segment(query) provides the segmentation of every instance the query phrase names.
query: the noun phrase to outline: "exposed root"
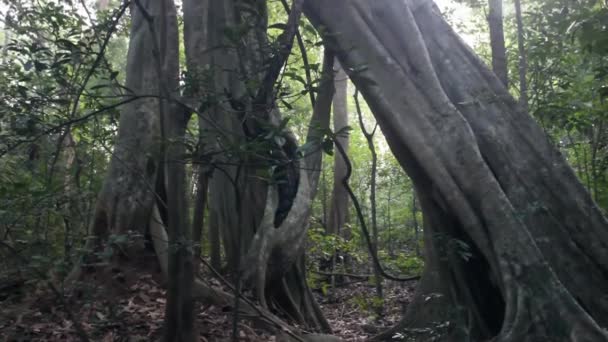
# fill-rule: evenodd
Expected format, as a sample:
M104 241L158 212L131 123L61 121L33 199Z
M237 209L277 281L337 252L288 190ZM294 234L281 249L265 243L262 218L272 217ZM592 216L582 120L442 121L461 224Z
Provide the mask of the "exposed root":
M168 276L168 235L162 223L162 220L157 206L155 205L153 209L152 215L149 226L151 236L154 248L159 264L162 273L165 278Z
M302 336L301 337L301 341L310 342L340 342L344 340L332 335L320 334L307 334ZM277 342L292 342L297 340L290 336L282 333L277 336Z
M246 254L241 262L242 267L241 271L242 280L254 287L258 298L264 307L268 307L265 298L266 277L280 278L299 257L308 226L308 219L311 207L309 182L306 168L300 164L300 180L297 193L291 209L286 217L279 227L274 227L274 218L279 199L277 191L274 186L269 186L266 205L263 218ZM268 264L272 255L279 255L276 259L280 259L280 263L273 264L273 268L269 269Z
M608 341L608 333L599 326L574 300L569 293L556 290L557 296L547 296L548 301L544 302L538 300L545 296L535 296L519 287L512 295L512 299L507 306L507 318L499 335L494 338L492 342L514 342L559 341L582 342Z
M239 312L239 316L255 321L271 332L283 331L295 341L308 341L307 339L303 339L299 336L304 332L292 327L273 314L269 311L265 302L260 306L255 305L254 303L241 296L238 303ZM196 278L193 285L193 300L198 300L210 304L222 307L230 307L235 304L234 295L206 284L203 280ZM153 234L154 244L158 260L161 265L168 262L168 255L166 252L169 248L167 239L162 237L167 235L165 229L162 225L158 224L156 228L158 234ZM226 280L220 277L221 281L230 288L233 288ZM163 277L167 278L167 273L163 273ZM265 282L265 272L260 274L263 274ZM264 292L264 287L260 287Z
M274 227L274 219L276 210L278 206L278 194L276 190L273 186L268 186L267 200L264 215L261 221L260 226L253 239L247 253L241 262L242 267L241 274L241 279L246 283L254 287L256 295L262 307L267 308L267 304L265 296L266 275L268 262L271 253L275 246L274 243L276 231Z

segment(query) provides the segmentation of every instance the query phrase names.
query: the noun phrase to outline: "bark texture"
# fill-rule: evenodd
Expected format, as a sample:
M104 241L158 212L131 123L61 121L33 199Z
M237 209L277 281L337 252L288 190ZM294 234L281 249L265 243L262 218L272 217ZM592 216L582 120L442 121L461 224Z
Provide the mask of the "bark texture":
M166 194L166 207L169 245L168 256L167 302L165 312L165 322L164 341L192 342L196 340L194 329L194 314L193 285L194 281L192 227L190 223L188 208L185 163L185 133L191 113L176 102L179 96L179 36L176 9L173 0L156 0L160 7L158 12L148 13L146 20L151 32L155 32L154 23L159 23L159 37L164 37L154 48L157 63L158 85L158 104L162 122L161 149L164 153L164 187Z
M187 74L187 88L184 95L189 106L197 111L199 132L198 155L196 159L197 168L196 185L196 194L192 221L194 248L194 269L198 270L199 260L201 253L201 248L206 205L207 207L209 175L210 167L206 164L207 159L205 153L205 128L210 125L205 123L204 116L199 112L205 110L204 100L205 96L205 72L209 61L205 53L208 46L208 17L209 2L205 0L183 0L184 31L183 29Z
M377 181L377 170L378 158L374 141L374 136L378 126L376 123L374 127L370 132L366 127L363 119L363 115L358 96L358 92L356 92L354 97L358 116L359 125L367 143L371 155L370 186L370 202L372 237L373 249L377 255L379 243L378 234L377 211L376 193ZM372 261L372 265L374 272L374 280L376 287L377 298L381 299L382 301L376 308L377 314L380 318L383 314L383 302L384 299L382 287L382 281L383 279L378 264Z
M160 79L157 61L170 61L171 57L165 56L151 57L153 50L160 54L160 46L171 46L175 37L161 36L161 20L151 23L146 20L146 15L158 18L162 1L138 1L142 8L146 10L145 15L135 2L131 4L132 17L126 76L127 97L142 97L126 104L121 112L118 134L107 175L97 201L92 228L92 235L101 243L111 234L126 234L133 231L142 237L150 220L155 198L154 192L157 174L161 159L161 150L160 107L157 98L151 97L159 94ZM129 248L130 254L137 255L139 248ZM170 54L175 52L165 48L164 53ZM161 64L161 68L169 67Z
M217 218L217 223L220 229L229 270L236 271L239 257L245 253L247 246L260 222L265 205L266 185L257 175L253 160L244 160L244 151L238 149L247 144L247 135L242 122L252 110L248 92L243 80L249 79L254 80L261 78L261 70L251 68L262 65L262 47L258 40L256 26L265 27L260 16L246 16L241 18L237 9L237 1L226 1L210 0L208 20L209 50L205 55L208 60L207 100L210 106L206 122L210 124L205 127L207 153L216 156L213 160L214 169L210 182L210 190L211 196L210 209ZM245 32L233 32L232 35L242 35L233 38L227 33L235 28L240 20L244 20ZM246 48L238 43L245 39L252 47ZM242 6L252 6L243 2Z
M346 190L342 184L346 170L345 162L340 155L336 153L334 157L334 184L331 199L331 203L327 225L327 233L336 235L340 234L348 218L348 195ZM333 128L334 132L343 132L338 135L337 140L348 154L349 141L348 132L343 130L348 126L349 121L348 114L347 97L348 77L344 70L336 60L335 67L335 80L334 82L335 92L333 100Z
M210 263L213 268L217 270L221 270L222 265L221 258L221 241L218 222L218 216L216 212L209 210L209 225L208 234L210 249ZM209 194L209 198L211 198L211 194Z
M504 86L508 88L508 71L506 51L504 35L503 20L503 7L502 0L488 0L489 8L488 19L490 35L490 42L492 54L492 68L494 72L504 85Z
M599 326L607 326L608 300L605 290L608 284L608 223L566 162L529 115L523 112L499 80L449 27L431 2L419 0L399 1L374 1L352 0L334 1L308 0L304 12L335 46L340 60L372 109L394 154L415 183L428 227L425 231L427 266L413 306L406 315L404 327L414 325L441 332L441 327L433 327L429 322L451 321L444 334L448 340L480 340L492 338L496 341L603 341L608 338ZM427 305L423 300L436 298L445 305Z
M229 270L237 284L241 280L253 288L263 307L271 307L282 310L296 321L317 330L329 331L329 327L312 296L306 282L303 266L303 249L310 212L310 202L317 188L321 154L318 150L305 158L299 158L295 136L284 128L284 123L274 104L273 74L281 69L274 57L286 52L273 50L266 37L267 17L265 2L210 0L209 5L209 96L209 122L215 123L206 129L208 153L214 156L212 162L214 169L210 182L210 208L221 230ZM320 94L315 107L310 138L315 140L318 127L327 127L332 93L328 95ZM293 8L291 13L299 13Z
M528 99L528 88L526 76L527 76L527 57L525 47L524 26L522 18L521 1L519 0L514 0L515 14L516 14L517 30L518 49L519 55L518 67L519 75L519 89L520 91L519 102L522 107L524 111L528 112L529 108Z

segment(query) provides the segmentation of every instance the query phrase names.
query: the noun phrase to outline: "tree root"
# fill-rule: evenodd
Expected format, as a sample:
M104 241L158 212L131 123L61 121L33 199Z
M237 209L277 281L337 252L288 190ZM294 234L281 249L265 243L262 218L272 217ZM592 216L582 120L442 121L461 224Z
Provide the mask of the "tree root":
M300 337L300 341L311 342L340 342L344 340L332 335L322 334L307 334ZM291 336L281 333L277 335L277 342L289 342L298 341Z
M537 295L521 287L512 293L501 332L491 341L496 342L507 342L520 341L524 342L551 341L592 342L601 341L608 341L608 333L599 326L574 300L568 292L560 292L558 286L550 286L549 289L555 291L555 295ZM544 302L538 298L547 298Z
M274 333L282 332L291 338L291 341L302 341L321 342L324 340L313 340L303 337L304 332L289 325L269 311L265 304L260 306L257 305L243 296L239 294L239 316L246 318L260 324L267 330ZM235 298L232 294L213 287L207 284L200 278L195 278L193 286L193 300L197 300L212 305L223 307L232 307L235 302ZM158 224L153 228L156 234L151 234L157 257L165 278L169 275L163 271L164 267L162 265L167 263L168 255L166 252L169 248L166 236L166 232L164 226ZM233 291L232 285L225 279L204 260L201 257L201 262L207 266L221 282ZM335 339L326 341L340 341ZM152 221L156 220L153 216Z

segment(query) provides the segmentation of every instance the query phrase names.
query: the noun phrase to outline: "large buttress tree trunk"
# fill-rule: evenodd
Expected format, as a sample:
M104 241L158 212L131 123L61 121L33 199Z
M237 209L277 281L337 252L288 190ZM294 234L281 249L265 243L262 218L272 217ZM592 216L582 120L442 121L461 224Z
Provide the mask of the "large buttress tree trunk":
M272 65L271 56L277 51L272 51L266 36L267 23L265 2L209 0L209 90L208 99L210 120L214 125L206 127L207 144L214 168L210 183L210 208L221 230L228 268L236 282L242 281L253 288L262 306L279 309L295 321L318 330L328 331L329 327L313 298L306 282L303 266L303 250L310 211L310 204L317 185L321 154L315 150L311 158L298 159L296 138L282 127L280 114L272 101L260 103L257 96ZM333 87L322 87L312 121L314 128L327 129ZM312 129L311 141L318 137ZM263 177L273 177L270 182Z
M159 101L155 96L159 95L160 76L157 62L171 60L170 56L160 56L153 58L153 51L159 52L159 45L169 46L177 37L161 37L161 32L168 32L160 29L162 20L147 22L146 15L157 18L161 15L161 6L164 1L140 1L141 8L134 3L130 4L132 14L130 40L127 59L126 86L128 90L127 97L143 97L126 104L121 111L118 134L107 174L97 201L91 233L100 244L111 234L126 234L133 232L143 236L150 219L155 201L155 185L161 158L160 142L161 138ZM133 257L138 255L141 249L128 248ZM176 52L169 49L163 49L167 54ZM143 14L142 8L148 13Z
M364 95L379 123L395 156L414 181L426 219L425 228L427 267L417 293L415 304L405 317L404 326L431 327L430 322L452 321L447 332L449 340L480 340L495 337L494 341L603 341L608 338L599 326L608 326L608 300L605 290L608 285L608 223L565 161L531 117L522 111L500 81L460 39L447 24L431 2L421 0L399 1L335 1L307 0L304 11L312 21L338 49L337 54L354 82Z
M236 271L239 256L243 254L259 223L265 206L266 188L263 181L256 177L255 170L239 153L239 148L245 145L247 139L241 123L247 110L246 89L240 77L245 71L244 61L249 66L261 63L260 58L261 52L258 43L252 41L251 31L256 23L247 21L248 29L245 37L230 37L227 32L233 35L244 35L236 30L238 11L234 0L227 1L210 0L208 29L210 49L207 53L209 61L208 100L210 104L209 121L216 124L205 127L206 146L211 154L216 154L213 173L210 182L210 209L217 218L217 223L221 231L229 271ZM249 44L255 44L246 56L238 56L244 52L235 45L241 39L247 39ZM258 79L259 71L255 74L242 75L243 79Z

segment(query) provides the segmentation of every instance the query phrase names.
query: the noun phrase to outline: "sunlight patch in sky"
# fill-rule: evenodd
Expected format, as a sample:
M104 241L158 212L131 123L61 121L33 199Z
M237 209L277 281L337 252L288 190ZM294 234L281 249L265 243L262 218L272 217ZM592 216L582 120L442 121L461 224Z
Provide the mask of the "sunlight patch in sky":
M452 23L457 24L455 23L462 24L465 26L471 22L472 13L472 9L468 5L464 4L460 4L452 0L434 0L435 2L443 13L448 12L452 12L450 13ZM474 47L476 44L476 39L474 35L466 33L459 29L458 25L451 25L454 29L463 39L469 46Z

